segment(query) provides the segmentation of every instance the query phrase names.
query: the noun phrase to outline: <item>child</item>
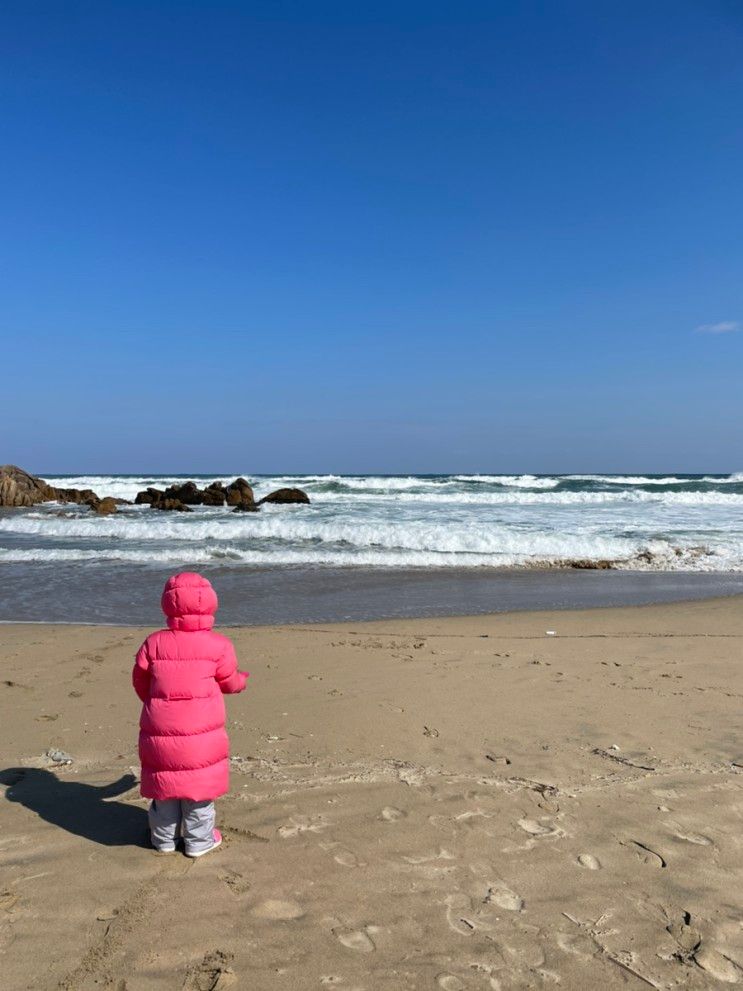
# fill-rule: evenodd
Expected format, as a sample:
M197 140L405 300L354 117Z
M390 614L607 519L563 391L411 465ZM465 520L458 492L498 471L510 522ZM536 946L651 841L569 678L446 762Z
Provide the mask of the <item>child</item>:
M229 639L212 631L218 599L210 583L199 574L183 572L168 579L160 602L169 628L150 634L138 650L132 676L135 691L143 703L140 725L141 794L151 800L149 819L153 847L163 853L175 852L178 835L183 837L186 856L199 857L221 845L222 836L214 827L215 818L214 799L227 792L229 773L229 743L225 727L226 716L223 695L244 691L248 674L238 670L234 647Z

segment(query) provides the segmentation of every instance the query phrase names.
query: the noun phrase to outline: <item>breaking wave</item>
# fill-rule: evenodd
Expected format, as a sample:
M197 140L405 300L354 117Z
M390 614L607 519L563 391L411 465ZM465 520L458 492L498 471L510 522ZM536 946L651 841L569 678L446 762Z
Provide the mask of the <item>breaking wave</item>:
M644 570L743 571L743 473L720 475L511 475L483 474L382 476L300 475L251 476L257 498L280 486L296 485L310 493L311 506L264 506L259 514L234 515L226 508L198 508L187 514L160 513L145 507L127 506L114 516L98 517L83 507L53 505L0 512L0 564L78 562L82 565L109 562L179 565L222 562L227 567L298 565L437 567L607 567ZM185 481L186 476L85 476L48 478L55 487L93 488L97 493L132 500L138 491L152 484L160 488ZM191 476L199 485L234 479L232 474Z

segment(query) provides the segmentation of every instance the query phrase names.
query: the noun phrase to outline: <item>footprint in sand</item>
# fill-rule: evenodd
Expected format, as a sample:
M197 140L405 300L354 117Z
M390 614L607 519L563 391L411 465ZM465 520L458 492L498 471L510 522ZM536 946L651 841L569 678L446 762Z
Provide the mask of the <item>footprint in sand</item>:
M466 810L454 816L454 821L459 824L466 826L477 826L481 824L477 820L494 818L492 814L484 811L479 808Z
M407 863L415 866L429 863L440 860L448 860L446 861L456 860L456 855L443 848L439 848L437 852L414 855L404 855L400 858Z
M441 973L436 978L436 986L444 991L464 991L466 986L460 978L455 975L448 973Z
M460 935L471 936L476 928L473 918L472 905L470 898L462 893L456 893L446 897L446 918L451 929Z
M428 817L428 821L435 829L452 837L456 835L458 831L453 819L449 816L437 814Z
M589 870L599 870L602 866L598 858L590 854L582 854L578 856L577 861L581 866Z
M215 950L205 954L201 962L189 969L183 987L184 991L218 991L234 985L237 979L235 973L229 965L233 959L233 954L220 950Z
M562 933L558 933L557 938L558 945L563 951L574 955L583 960L589 960L594 958L600 949L594 939L585 934L580 933L574 934Z
M692 918L689 912L683 911L679 913L666 913L670 921L666 928L667 932L676 940L684 958L694 953L700 946L702 939L700 932L692 926Z
M500 971L507 966L502 954L498 952L498 962L494 965L490 963L486 963L481 960L470 962L470 968L481 976L483 980L487 980L487 987L494 991L508 991L496 975L498 971ZM513 975L513 971L509 971L509 976Z
M252 914L259 918L272 920L285 921L293 920L301 918L305 913L303 908L296 902L291 900L275 899L266 899L252 909Z
M323 815L316 816L303 816L291 817L289 823L281 826L277 829L278 835L282 838L292 838L304 832L318 833L329 827L329 824Z
M333 856L334 861L340 865L350 867L354 867L365 866L364 862L360 861L353 852L347 849L341 849L334 853Z
M222 832L238 838L254 842L265 843L270 842L269 838L257 834L250 830L240 826L234 826L227 824L223 821Z
M235 895L240 895L245 893L250 890L250 882L246 879L238 872L229 870L225 870L219 875L221 882L222 880Z
M663 857L649 847L639 841L629 840L622 843L635 853L642 863L660 869L667 867L667 863Z
M335 862L342 866L351 867L355 867L366 866L364 862L360 861L356 855L350 850L339 843L331 842L329 843L321 843L320 846L325 852L331 853Z
M10 914L19 900L19 895L7 889L0 891L0 910Z
M500 908L508 911L519 912L523 910L524 906L524 900L504 883L500 882L491 882L487 893L484 900L486 904L494 905Z
M407 813L400 809L392 806L388 806L383 808L380 814L381 819L387 822L394 822L406 817Z
M368 933L362 930L336 929L332 929L333 934L344 947L358 952L369 953L375 951L376 947Z
M557 835L557 829L552 825L544 825L544 824L532 819L523 818L518 820L519 827L530 835L535 836L548 836Z

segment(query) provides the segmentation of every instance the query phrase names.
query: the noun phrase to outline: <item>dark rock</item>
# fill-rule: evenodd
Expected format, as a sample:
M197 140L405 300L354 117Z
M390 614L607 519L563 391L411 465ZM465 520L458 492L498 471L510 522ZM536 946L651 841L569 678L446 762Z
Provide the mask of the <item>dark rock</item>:
M223 506L227 498L227 493L221 482L215 482L206 487L203 491L202 496L203 505L208 506Z
M593 560L576 560L570 561L569 566L574 569L583 570L605 570L612 569L616 563L612 561L603 559Z
M259 500L259 505L263 503L286 504L310 504L310 497L302 490L298 488L282 488L273 492Z
M90 505L92 510L99 515L109 515L117 512L117 507L116 500L111 497L105 497Z
M96 493L89 489L80 490L72 488L68 489L64 488L58 488L54 490L55 492L57 501L65 503L84 504L88 503L92 500L95 501L99 499Z
M193 512L193 510L178 499L170 498L162 498L157 502L152 504L152 508L165 511Z
M188 481L180 485L176 485L166 488L164 494L164 498L177 500L186 505L200 505L203 500L203 494L196 484L192 481Z
M134 501L136 505L147 504L153 505L161 500L164 495L163 491L153 487L148 487L147 489L138 493Z
M0 506L7 507L28 507L43 502L56 500L56 490L42 479L35 476L14 465L2 465L0 469Z
M240 512L259 512L259 506L254 502L241 502L236 504L232 510L233 513Z
M53 501L78 505L88 505L97 512L104 514L115 512L117 505L126 504L127 500L110 497L100 498L92 489L55 488L42 479L32 475L16 466L6 465L0 467L0 506L28 507L43 502Z
M226 496L227 504L233 506L243 503L255 503L252 487L244 478L240 477L227 486L226 490Z

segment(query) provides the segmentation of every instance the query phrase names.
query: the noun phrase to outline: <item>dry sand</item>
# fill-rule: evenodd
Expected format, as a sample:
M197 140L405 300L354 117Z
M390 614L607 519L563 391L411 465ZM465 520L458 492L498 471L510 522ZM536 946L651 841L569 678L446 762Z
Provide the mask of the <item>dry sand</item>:
M501 989L715 988L743 981L743 784L741 725L743 602L731 599L653 607L231 631L244 665L253 673L247 694L228 700L233 756L232 790L217 807L225 845L199 862L147 849L145 809L135 783L137 701L128 684L132 657L145 629L8 625L2 628L0 842L0 985L5 989L252 989ZM75 763L52 769L42 755L53 746L70 753Z

